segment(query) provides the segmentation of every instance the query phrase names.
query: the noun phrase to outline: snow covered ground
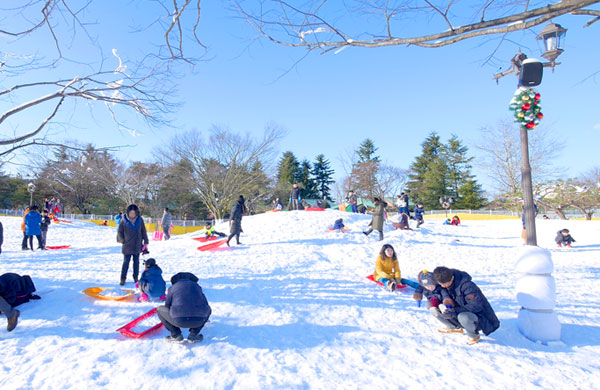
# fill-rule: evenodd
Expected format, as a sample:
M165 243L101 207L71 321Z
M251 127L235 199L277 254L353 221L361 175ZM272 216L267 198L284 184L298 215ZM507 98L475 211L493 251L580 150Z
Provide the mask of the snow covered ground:
M522 247L520 220L466 221L459 227L441 225L442 220L428 219L420 231L385 231L385 240L398 250L402 276L414 280L421 269L433 270L439 264L468 271L494 307L502 326L475 346L467 345L465 336L438 334L439 326L426 309L417 307L411 291L390 293L364 278L374 270L374 260L382 244L374 234L366 238L361 232L368 225L368 216L329 211L321 212L278 212L243 218L242 246L202 253L190 235L173 237L169 242L151 242L150 250L168 280L177 271L195 272L214 312L203 332L204 342L193 345L165 343L165 329L141 339L128 339L114 331L159 304L155 303L97 301L80 292L90 286L117 287L122 258L114 229L76 221L71 224L51 225L47 245L72 245L68 250L21 252L20 218L3 217L4 243L0 257L0 271L31 275L43 299L22 305L19 326L11 333L5 332L5 320L0 318L0 389L8 389L292 389L459 389L600 388L600 304L597 293L600 270L600 221L537 220L539 246L552 249L557 289L557 310L562 326L562 344L546 346L527 340L518 332L514 264ZM557 230L567 227L577 241L572 249L556 249L553 240ZM344 234L326 231L340 216L351 230ZM216 226L218 231L229 232L225 224ZM130 269L126 288L133 288Z

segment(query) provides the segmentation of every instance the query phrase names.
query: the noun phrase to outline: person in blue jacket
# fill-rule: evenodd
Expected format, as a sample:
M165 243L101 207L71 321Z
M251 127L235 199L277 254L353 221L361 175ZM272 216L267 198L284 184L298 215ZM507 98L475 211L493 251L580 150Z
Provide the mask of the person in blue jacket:
M166 337L166 341L173 341L178 342L183 341L182 333L180 328L190 328L188 340L192 342L202 341L203 337L200 332L204 325L208 320L212 311L202 290L198 283L198 279L194 274L186 272L179 272L171 278L171 282L172 286L169 288L164 306L158 306L157 313L159 318L167 330L171 331L171 335Z
M332 231L335 231L344 232L344 228L343 219L341 218L335 221L333 226Z
M440 309L441 317L435 317L447 326L447 330L441 333L449 333L453 332L462 333L463 328L466 331L469 344L477 343L480 339L480 330L486 335L490 334L500 327L500 323L493 309L484 295L468 273L458 270L440 266L433 271L435 282L442 287L441 292L443 300Z
M417 222L417 228L419 228L424 222L424 211L425 213L424 207L422 202L418 202L414 209L414 218Z
M29 245L32 251L34 250L33 243L33 237L35 236L38 241L38 247L43 250L45 249L41 234L41 229L40 225L42 222L42 216L39 214L37 205L32 205L29 212L25 217L25 231L27 238L28 236Z
M166 284L162 276L162 270L156 263L155 258L150 258L144 261L145 270L142 273L138 283L138 286L140 290L140 297L137 299L142 302L149 300L149 297L154 297L162 300L166 299L165 293L166 289Z
M122 212L118 212L120 213L114 217L116 227L118 228L122 219L123 212L122 214Z

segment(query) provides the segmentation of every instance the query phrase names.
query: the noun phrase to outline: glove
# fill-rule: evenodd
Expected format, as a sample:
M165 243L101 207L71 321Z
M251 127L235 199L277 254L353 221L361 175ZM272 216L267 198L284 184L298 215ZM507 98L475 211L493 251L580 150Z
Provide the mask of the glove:
M454 301L450 298L447 298L443 300L443 304L447 306L453 307L456 306Z
M135 288L138 289L139 289L139 282L136 282L135 284Z
M298 200L300 203L302 200L302 199L299 195Z
M439 309L442 314L446 312L449 309L444 305L439 305L438 303L438 307Z
M457 316L457 314L454 308L448 308L442 313L442 317L447 320L455 319Z
M413 295L413 299L420 302L422 299L422 293L415 292Z
M421 305L421 300L418 300L417 303L417 305L420 309Z
M439 307L439 300L437 298L433 297L430 300L431 307L437 307L435 308Z

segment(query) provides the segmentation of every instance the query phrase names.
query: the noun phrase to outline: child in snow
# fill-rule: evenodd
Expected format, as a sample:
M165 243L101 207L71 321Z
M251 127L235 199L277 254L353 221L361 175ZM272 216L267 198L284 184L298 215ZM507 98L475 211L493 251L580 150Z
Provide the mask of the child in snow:
M427 300L426 306L435 317L434 310L439 312L439 305L442 301L441 288L434 280L433 273L423 269L418 275L419 286L415 290L412 298L419 302L419 306L424 295Z
M212 222L207 222L205 226L205 237L207 238L211 238L217 236L221 237L225 237L228 236L224 233L216 231L214 226L210 223Z
M343 223L343 219L341 218L335 221L333 226L332 231L336 231L343 232L345 227Z
M395 229L406 230L412 230L409 225L409 217L406 213L402 213L399 217L399 222L397 223L392 223L392 224Z
M448 218L444 221L443 225L451 225L451 220L452 219Z
M423 202L418 202L414 209L415 216L414 217L417 222L417 228L419 228L424 222L424 207L422 203Z
M460 217L459 219L458 215L455 215L452 219L450 224L456 226L460 225Z
M557 232L557 237L556 235L555 242L557 243L558 247L562 247L563 245L569 247L571 247L571 243L575 242L575 241L570 234L568 229L562 229Z
M51 219L50 219L48 214L48 210L43 210L42 215L42 221L40 224L41 235L42 243L42 247L37 249L45 249L46 245L47 234L49 225L51 224Z
M193 273L183 272L179 272L170 279L172 285L169 289L164 306L159 306L157 313L159 318L167 330L171 331L171 335L166 337L166 341L174 341L179 342L184 340L180 328L190 328L188 340L193 342L202 341L203 337L200 332L204 325L211 315L212 311L203 292L201 287L197 283L199 279Z
M156 263L155 258L150 258L144 261L145 270L142 273L141 277L137 286L140 290L140 297L137 299L141 302L149 301L149 297L160 297L160 300L165 300L166 284L162 276L162 270Z
M471 276L466 272L454 269L450 269L442 266L435 269L433 273L435 282L441 286L442 305L438 305L441 313L431 312L438 320L446 325L446 329L439 330L443 333L462 333L464 328L467 334L469 344L477 343L480 339L479 330L488 335L497 329L501 325L493 309L477 285L471 280Z
M376 261L375 270L373 276L374 280L382 283L388 290L393 291L396 289L396 284L401 284L401 272L399 268L399 264L397 258L394 248L388 244L382 245L382 247Z

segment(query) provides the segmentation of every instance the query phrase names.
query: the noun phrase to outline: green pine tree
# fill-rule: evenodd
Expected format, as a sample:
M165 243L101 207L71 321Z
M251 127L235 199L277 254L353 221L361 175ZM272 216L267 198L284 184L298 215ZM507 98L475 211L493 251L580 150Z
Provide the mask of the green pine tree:
M311 174L313 175L316 186L318 193L319 199L326 199L332 201L330 188L330 184L335 183L332 179L333 173L334 175L334 170L330 168L330 162L326 160L324 155L321 154L316 157Z
M277 171L277 183L282 186L287 187L292 184L296 183L298 179L298 174L300 166L298 161L294 154L290 151L286 151L283 155L278 164Z
M316 183L311 176L311 163L307 160L303 160L300 164L300 166L297 174L299 187L302 189L302 197L306 199L312 199L318 196Z

